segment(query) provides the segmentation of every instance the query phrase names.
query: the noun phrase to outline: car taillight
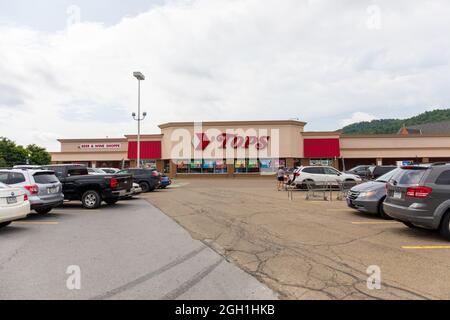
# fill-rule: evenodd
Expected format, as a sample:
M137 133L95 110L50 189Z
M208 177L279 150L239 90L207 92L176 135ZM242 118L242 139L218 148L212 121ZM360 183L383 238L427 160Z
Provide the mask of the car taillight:
M300 176L300 172L295 172L294 175L296 177Z
M115 178L111 178L110 182L110 186L112 189L117 188L118 184L119 184L117 179Z
M29 191L30 194L33 195L38 194L39 189L37 185L31 185L29 186L25 186L24 188Z
M157 171L152 171L151 175L155 177L158 176L159 176L159 172Z
M432 188L427 187L423 186L418 186L416 187L411 187L407 188L406 195L407 196L417 198L425 198L432 192Z
M24 194L24 201L28 201L28 195L26 194Z

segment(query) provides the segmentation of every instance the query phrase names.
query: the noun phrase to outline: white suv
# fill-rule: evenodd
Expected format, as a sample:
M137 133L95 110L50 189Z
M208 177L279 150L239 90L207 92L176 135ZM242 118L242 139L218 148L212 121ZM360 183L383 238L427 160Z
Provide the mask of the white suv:
M326 166L304 166L296 168L293 172L289 177L292 184L296 185L298 187L304 188L308 182L321 184L324 183L335 183L347 181L356 182L362 182L361 178L357 175L345 173L339 171L332 167Z

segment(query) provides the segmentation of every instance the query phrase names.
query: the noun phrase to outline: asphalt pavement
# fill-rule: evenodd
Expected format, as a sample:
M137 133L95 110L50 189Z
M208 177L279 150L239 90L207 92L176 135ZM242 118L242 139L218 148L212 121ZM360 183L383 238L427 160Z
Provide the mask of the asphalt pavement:
M67 204L47 215L31 215L26 219L0 230L0 299L276 299L277 295L264 284L226 260L203 242L192 239L189 233L160 211L144 200L136 199L120 202L113 206L105 206L97 210L85 210L77 203Z

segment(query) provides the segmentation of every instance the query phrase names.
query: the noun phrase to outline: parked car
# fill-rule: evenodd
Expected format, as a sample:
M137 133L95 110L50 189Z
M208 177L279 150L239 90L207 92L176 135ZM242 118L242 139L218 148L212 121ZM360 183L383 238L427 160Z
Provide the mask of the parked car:
M345 173L358 175L359 176L362 178L368 178L370 177L370 173L369 168L372 166L370 165L359 165L349 170L345 171Z
M4 184L0 182L0 228L8 226L12 222L24 218L29 214L30 210L30 203L26 194L23 189L11 187Z
M304 166L296 168L290 177L290 182L299 188L305 188L307 182L314 183L335 183L347 181L348 182L361 182L362 180L358 175L343 173L339 171L332 167L326 166Z
M103 175L108 174L108 173L102 170L103 169L95 168L87 168L89 176L90 175Z
M172 183L170 178L169 177L165 175L161 175L160 180L160 184L159 188L164 189L168 187Z
M450 164L441 163L435 164L404 166L392 177L387 185L387 195L384 205L384 209L385 213L396 220L403 222L407 226L413 228L421 227L440 231L441 235L448 240L450 240Z
M54 208L62 204L64 200L64 196L62 192L62 185L52 170L34 169L12 169L10 170L0 170L0 182L15 188L22 188L26 193L30 203L31 209L40 214L45 214L50 212Z
M370 166L369 169L369 178L372 179L376 179L389 172L399 167L395 166L396 165L386 165L384 166Z
M120 198L125 199L129 199L133 197L134 196L138 195L142 193L142 190L138 183L134 183L133 182L132 187L129 192L128 192L122 197Z
M131 174L133 177L133 182L138 183L141 188L143 193L154 191L155 189L159 188L160 184L160 179L161 175L157 170L153 169L144 169L131 168L122 170L117 174Z
M354 187L348 192L346 200L349 207L365 213L375 214L379 215L382 219L389 219L390 217L386 215L383 209L383 202L386 197L386 184L400 169L397 168L389 172L384 175L373 181L366 182L358 185Z
M113 168L99 168L103 171L108 174L115 174L119 172L120 170L121 169Z
M44 166L46 169L53 170L62 184L64 197L67 200L80 200L84 208L93 209L100 207L102 201L110 205L115 204L119 199L132 189L132 176L124 174L118 175L88 175L88 169L84 166L67 164L69 165L54 165Z

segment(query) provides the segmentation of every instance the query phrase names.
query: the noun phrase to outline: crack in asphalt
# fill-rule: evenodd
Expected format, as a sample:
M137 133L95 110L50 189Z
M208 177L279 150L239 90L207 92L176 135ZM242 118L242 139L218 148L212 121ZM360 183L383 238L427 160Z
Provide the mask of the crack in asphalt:
M238 217L228 218L225 212L218 208L217 203L228 204L227 198L237 201L235 193L222 190L213 194L206 192L195 190L193 192L207 197L206 201L197 203L187 202L178 198L170 200L189 210L181 215L171 215L179 224L184 225L178 218L193 216L201 216L220 226L220 230L209 240L195 230L186 230L197 235L201 241L228 260L233 261L246 272L254 276L278 293L280 297L286 299L303 297L311 292L320 294L329 299L338 299L357 298L378 300L393 297L403 299L425 299L436 298L428 294L424 294L396 283L391 280L384 280L382 285L385 290L381 292L373 291L367 292L366 281L368 276L365 272L366 267L362 261L354 262L362 267L363 271L357 267L350 265L334 248L347 245L379 236L385 232L384 230L335 243L306 243L288 240L262 226L248 223L251 218L265 212L244 213L251 212L252 208L246 206L249 202L241 201ZM301 279L294 281L283 279L270 267L275 260L291 256L307 268ZM307 223L322 227L330 227L316 221L305 220ZM274 204L265 197L260 203L267 204L268 209ZM281 210L285 207L291 209L292 205L286 206L277 206L277 210ZM245 261L239 260L239 255L246 255ZM239 195L246 194L257 195L240 191ZM211 201L215 206L207 206ZM300 222L306 218L299 216ZM165 212L164 208L160 207L161 211ZM247 248L241 248L247 244Z

